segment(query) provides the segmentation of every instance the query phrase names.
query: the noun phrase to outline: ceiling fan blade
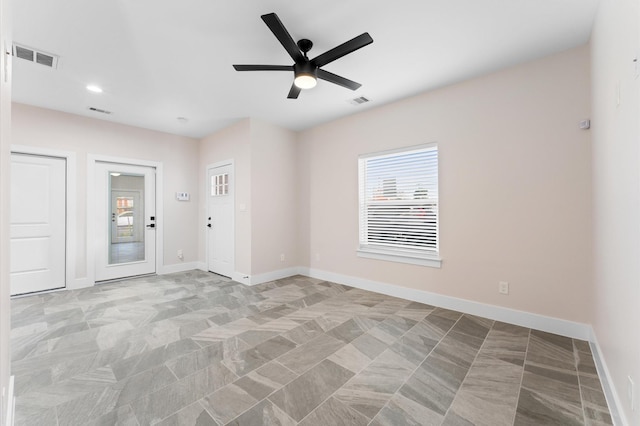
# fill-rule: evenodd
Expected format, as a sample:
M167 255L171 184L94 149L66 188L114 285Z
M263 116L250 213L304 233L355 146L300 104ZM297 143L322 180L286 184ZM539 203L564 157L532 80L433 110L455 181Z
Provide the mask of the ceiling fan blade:
M317 69L317 77L321 79L341 86L353 90L357 90L361 85L361 84L321 69Z
M260 16L262 19L292 58L293 58L296 63L304 61L304 56L291 36L275 13L271 13Z
M236 71L293 71L293 66L277 65L233 65Z
M287 97L289 99L297 99L301 91L301 89L294 84L296 83L292 84L290 91Z
M312 63L319 67L321 67L340 58L373 42L373 38L366 32L322 54L311 60Z

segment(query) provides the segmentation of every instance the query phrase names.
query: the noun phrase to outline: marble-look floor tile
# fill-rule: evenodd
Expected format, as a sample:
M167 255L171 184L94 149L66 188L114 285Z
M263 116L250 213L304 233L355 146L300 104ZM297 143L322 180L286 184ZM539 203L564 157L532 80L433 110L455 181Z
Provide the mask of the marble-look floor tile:
M343 367L348 369L357 374L373 361L352 344L348 344L329 356L328 359Z
M269 397L270 400L296 421L300 421L353 376L352 372L330 361L325 360L290 383Z
M217 426L219 425L198 401L182 409L176 413L168 417L164 420L155 424L158 426Z
M235 419L228 423L228 426L294 426L298 423L287 415L284 411L267 399L265 399Z
M239 353L231 357L225 357L224 364L235 373L239 376L244 375L253 370L261 366L296 347L296 344L281 336L277 336L254 347Z
M378 426L413 426L422 425L427 426L431 425L433 426L440 425L442 421L442 416L426 407L400 395L395 395L388 403L378 414L370 424Z
M370 419L373 419L377 414L386 404L392 396L391 394L359 389L348 389L343 387L335 393L334 398Z
M168 360L166 364L176 377L180 379L203 369L214 363L222 361L224 357L224 346L223 342L213 342L212 344L201 349L193 351L181 356Z
M344 341L335 338L327 334L321 334L320 336L288 352L277 359L279 363L296 373L301 374L332 354L345 345Z
M16 378L16 425L201 425L292 425L336 424L477 426L482 425L611 425L612 423L589 343L308 277L295 276L249 287L209 272L191 271L139 278L77 290L40 294L12 300L12 371Z
M356 411L343 404L334 398L329 398L299 423L300 426L332 425L337 426L365 426L369 423L369 419Z
M140 424L145 425L160 421L184 407L214 392L218 389L236 380L238 377L221 364L215 364L200 372L195 373L159 390L146 395L130 403Z
M493 426L510 425L513 420L518 400L518 394L522 376L523 368L508 362L492 358L478 358L469 371L448 412L446 417L459 417L475 425Z
M241 388L258 400L263 399L272 393L293 380L299 376L280 364L276 361L273 361L253 371L237 380L234 384Z
M216 422L220 424L226 424L230 421L256 404L259 401L241 388L234 384L230 384L205 397L201 402L207 411Z

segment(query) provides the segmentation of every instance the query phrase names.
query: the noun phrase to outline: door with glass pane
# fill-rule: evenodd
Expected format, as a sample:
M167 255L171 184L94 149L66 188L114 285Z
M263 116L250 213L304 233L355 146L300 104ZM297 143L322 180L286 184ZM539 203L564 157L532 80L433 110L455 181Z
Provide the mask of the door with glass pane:
M207 180L208 191L207 216L208 270L224 276L231 277L235 270L234 261L234 191L233 168L232 164L208 169Z
M101 281L133 276L155 273L156 264L155 235L155 169L151 167L97 162L96 167L96 270L96 281Z

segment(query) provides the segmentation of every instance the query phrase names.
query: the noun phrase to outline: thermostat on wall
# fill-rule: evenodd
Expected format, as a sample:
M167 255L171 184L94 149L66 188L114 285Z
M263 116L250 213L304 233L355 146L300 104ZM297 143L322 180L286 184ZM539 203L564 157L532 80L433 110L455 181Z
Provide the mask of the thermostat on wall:
M176 195L176 199L179 201L189 201L190 199L190 194L186 192L177 192Z

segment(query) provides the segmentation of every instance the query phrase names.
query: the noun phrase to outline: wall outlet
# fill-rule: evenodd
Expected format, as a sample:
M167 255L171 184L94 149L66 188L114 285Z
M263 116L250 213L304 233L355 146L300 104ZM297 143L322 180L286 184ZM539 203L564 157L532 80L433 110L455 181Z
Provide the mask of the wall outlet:
M501 294L508 295L509 293L509 283L505 281L501 281L500 283L499 281L499 293Z
M281 254L280 257L280 261L284 262L285 260L285 254Z
M632 411L635 411L635 387L633 379L629 376L628 375L627 382L627 397Z
M184 250L181 249L177 250L177 257L181 260L185 259L184 258L183 251Z

